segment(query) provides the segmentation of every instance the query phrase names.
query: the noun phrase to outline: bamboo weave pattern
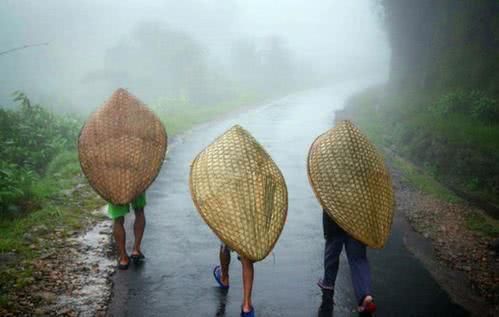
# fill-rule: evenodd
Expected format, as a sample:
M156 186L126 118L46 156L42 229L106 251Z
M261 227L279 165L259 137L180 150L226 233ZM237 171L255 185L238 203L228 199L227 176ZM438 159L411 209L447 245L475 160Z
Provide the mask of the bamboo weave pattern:
M137 196L145 191L158 174L164 160L167 146L167 134L159 118L135 97L123 89L118 89L105 104L93 113L81 130L78 144L79 156L81 167L91 186L106 200L115 204L128 204Z
M241 255L253 261L260 261L268 255L279 238L287 216L287 188L282 174L271 158L254 138L240 126L236 125L227 131L196 156L191 167L190 182L191 193L194 203L202 217L209 226L222 241Z
M356 239L373 248L382 248L389 236L393 217L394 197L390 175L381 156L376 150L373 144L349 121L341 121L332 129L321 135L315 140L310 149L308 159L308 170L309 180L314 191L322 206L333 220L341 227Z

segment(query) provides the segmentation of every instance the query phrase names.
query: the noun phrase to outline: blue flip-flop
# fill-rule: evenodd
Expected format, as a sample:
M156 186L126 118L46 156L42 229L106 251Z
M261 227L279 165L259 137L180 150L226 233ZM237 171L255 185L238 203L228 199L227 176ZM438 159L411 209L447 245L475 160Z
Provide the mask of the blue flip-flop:
M251 311L249 312L244 312L241 308L241 312L240 316L243 317L255 317L255 311L253 307L251 307Z
M221 268L218 264L214 269L213 271L213 275L216 281L219 285L220 288L225 290L229 289L229 285L224 285L221 280Z

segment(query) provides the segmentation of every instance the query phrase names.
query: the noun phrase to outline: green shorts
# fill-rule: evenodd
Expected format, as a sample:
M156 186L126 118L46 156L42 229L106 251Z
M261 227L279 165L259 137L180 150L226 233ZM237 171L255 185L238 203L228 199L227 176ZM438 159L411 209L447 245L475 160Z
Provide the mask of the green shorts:
M129 212L130 208L130 204L121 205L117 205L110 203L108 203L108 213L110 218L115 219L124 216ZM131 203L133 209L135 210L143 208L146 206L146 197L145 192L135 198Z

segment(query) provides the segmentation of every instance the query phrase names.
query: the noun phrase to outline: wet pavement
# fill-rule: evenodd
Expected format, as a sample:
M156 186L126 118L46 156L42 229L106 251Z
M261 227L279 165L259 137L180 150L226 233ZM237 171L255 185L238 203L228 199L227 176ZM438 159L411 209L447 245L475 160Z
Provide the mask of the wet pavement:
M231 289L226 293L219 290L212 277L212 270L218 259L219 242L195 210L188 188L188 177L191 160L216 137L236 123L248 130L267 150L284 174L289 192L289 206L287 223L273 252L263 261L256 264L253 300L257 316L317 316L322 294L316 284L322 273L322 258L324 243L322 232L322 215L320 207L308 183L306 171L306 159L309 147L316 136L332 126L335 110L341 109L349 96L374 82L366 80L345 83L293 95L197 128L177 139L170 149L167 161L156 181L148 191L147 225L142 249L147 258L145 264L131 266L129 270L117 272L113 277L114 286L108 314L114 316L239 316L241 300L241 267L234 255L231 265ZM436 283L428 272L403 244L404 231L407 227L400 224L401 219L396 217L392 233L384 250L368 250L373 274L373 288L378 307L378 316L468 316L467 312L450 301L449 297ZM343 254L336 286L334 316L356 316L352 312L355 304L348 265Z

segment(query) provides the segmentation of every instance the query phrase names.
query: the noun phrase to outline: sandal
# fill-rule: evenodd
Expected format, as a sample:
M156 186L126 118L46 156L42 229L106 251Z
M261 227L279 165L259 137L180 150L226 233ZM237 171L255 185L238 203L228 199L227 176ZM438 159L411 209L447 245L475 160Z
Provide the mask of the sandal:
M255 317L255 311L253 307L251 307L251 311L247 312L244 312L241 308L241 312L240 316L243 317Z
M118 266L117 266L119 270L127 270L129 267L130 261L130 257L127 257L128 261L126 264L121 264L119 260L118 261Z
M216 281L221 289L225 290L229 289L229 285L224 285L221 280L221 268L218 264L214 269L213 271L213 275Z
M366 295L360 302L359 309L358 307L359 316L366 316L366 317L370 316L374 316L374 314L376 311L376 303L375 305L374 300L371 295ZM365 304L366 298L367 296L371 297L371 300L366 303Z
M131 260L132 259L134 263L137 263L144 260L145 258L145 256L141 253L143 252L139 252L139 254L134 254L136 255L132 254L131 256Z

